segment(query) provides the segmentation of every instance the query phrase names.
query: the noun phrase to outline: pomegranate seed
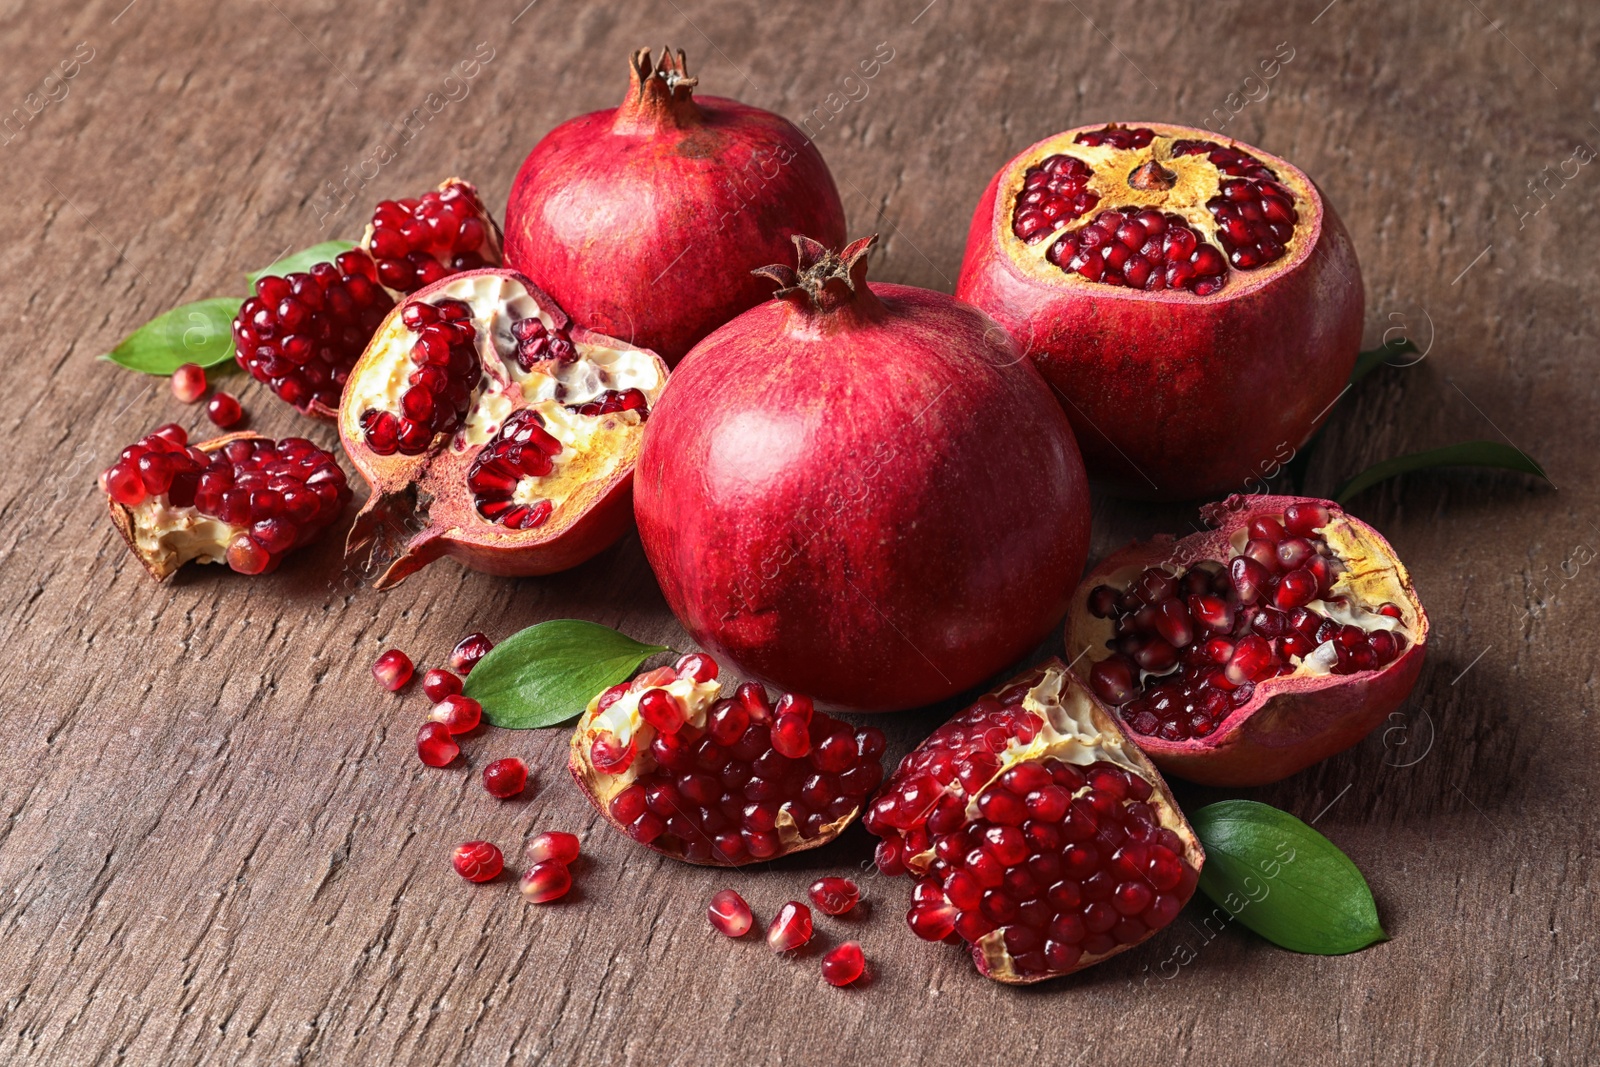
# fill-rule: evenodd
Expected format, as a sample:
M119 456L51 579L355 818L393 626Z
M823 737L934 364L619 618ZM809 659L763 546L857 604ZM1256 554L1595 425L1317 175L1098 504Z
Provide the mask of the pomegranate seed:
M428 717L431 722L443 725L451 735L463 734L475 729L480 725L482 714L481 704L474 699L457 694L447 696L430 711Z
M207 402L207 415L211 422L224 430L239 424L243 416L243 410L238 400L228 393L219 391Z
M460 676L467 676L476 664L493 648L493 644L481 631L469 635L461 640L452 651L449 658L450 669Z
M551 861L567 866L574 862L580 853L580 842L576 835L559 831L546 831L530 839L526 846L525 857L531 865Z
M472 882L485 882L496 878L503 870L503 859L501 851L494 844L484 841L472 841L457 846L452 855L452 863L458 875Z
M426 722L419 730L417 737L417 753L422 762L430 767L444 767L451 763L460 753L459 745L452 738L449 731L443 724L435 722Z
M372 673L382 687L392 692L400 690L410 682L414 669L412 662L404 652L397 649L391 649L382 653L372 666Z
M422 686L425 696L436 704L444 700L447 696L459 694L462 688L461 679L448 671L437 669L430 669L424 675Z
M853 909L860 898L859 888L853 881L840 877L827 876L817 880L808 888L808 894L812 902L824 913L835 916L843 914Z
M799 759L805 757L810 751L811 747L809 725L800 715L792 713L778 715L774 720L770 736L773 749L780 754L791 759Z
M187 363L178 367L171 376L171 389L173 394L179 401L187 404L196 402L203 396L207 388L207 379L204 369L197 364Z
M554 504L546 498L523 503L524 484L530 486L554 469L554 458L563 450L563 444L545 430L542 415L530 409L522 409L509 416L503 426L477 454L468 472L467 481L478 515L511 529L532 529L543 525L554 511Z
M740 938L751 929L753 922L752 913L748 905L736 891L725 889L714 894L708 909L708 919L712 926L729 938Z
M482 774L485 790L494 796L503 799L518 795L525 789L528 779L528 769L526 763L519 758L512 757L494 760L484 767Z
M822 973L827 982L836 987L848 985L860 978L865 968L865 963L861 948L857 942L848 941L827 952L822 960Z
M555 861L547 861L532 865L521 874L519 881L519 891L528 902L541 904L553 901L565 895L571 889L572 879L568 866Z
M791 901L784 904L768 929L767 942L773 951L780 953L796 950L810 941L813 931L812 915L808 907L798 902Z
M675 669L679 677L692 677L696 683L704 684L713 680L718 676L718 665L712 657L699 653L693 653L684 656L678 660Z
M638 706L641 717L658 731L664 734L675 734L684 724L683 714L677 702L669 692L659 688L646 691L639 699Z
M1315 504L1298 503L1289 505L1285 510L1284 524L1288 532L1300 538L1315 539L1323 526L1328 525L1331 517L1328 508Z

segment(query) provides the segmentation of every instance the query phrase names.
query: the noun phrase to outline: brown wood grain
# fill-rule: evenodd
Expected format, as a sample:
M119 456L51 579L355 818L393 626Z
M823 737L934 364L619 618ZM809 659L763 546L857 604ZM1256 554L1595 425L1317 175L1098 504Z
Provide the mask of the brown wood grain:
M19 1063L1385 1063L1457 1065L1588 1062L1600 1040L1595 784L1600 492L1596 492L1598 171L1558 177L1577 144L1600 145L1592 86L1600 28L1592 5L1511 2L1184 4L897 2L760 5L708 0L594 6L548 0L466 4L110 0L80 9L14 4L4 12L0 112L51 102L0 134L10 224L1 262L0 644L7 656L0 772L0 1060ZM1316 822L1368 875L1392 941L1344 958L1294 956L1234 926L1208 937L1203 900L1143 948L1068 980L1016 991L980 979L959 951L915 941L901 921L909 886L870 874L870 839L858 827L829 849L734 873L686 867L639 849L598 823L562 772L562 732L491 733L470 743L470 768L422 769L412 749L422 698L379 693L367 668L391 644L435 665L460 635L570 615L683 646L634 538L573 572L541 580L495 580L441 562L387 595L342 568L334 537L261 580L192 567L163 587L148 580L105 521L93 479L123 445L165 420L202 424L155 380L95 360L138 324L184 301L243 291L241 272L330 236L356 237L369 205L461 173L480 184L498 212L522 155L558 120L620 100L632 47L685 47L703 89L806 119L882 41L895 51L860 99L811 126L845 196L852 232L884 234L873 277L951 290L973 202L996 167L1033 140L1084 121L1145 118L1202 124L1282 42L1294 56L1224 130L1294 160L1317 178L1353 234L1368 285L1367 343L1402 323L1428 350L1417 366L1380 370L1341 402L1307 475L1317 492L1382 458L1463 439L1508 440L1544 462L1557 489L1519 475L1456 471L1411 476L1366 492L1351 508L1386 532L1409 564L1436 628L1421 685L1394 723L1348 753L1254 796ZM817 952L793 962L713 934L702 916L712 891L734 885L765 919L819 873L854 871L871 905L859 919L821 922L820 946L859 937L876 975L868 988L834 991L819 980ZM526 907L508 881L471 889L449 870L450 846L483 835L508 847L545 827L580 832L587 855L568 904ZM1095 554L1187 521L1187 510L1096 501ZM528 800L493 802L475 780L485 760L518 753L537 768ZM482 42L494 58L407 141L398 128ZM257 430L306 433L306 422L234 376ZM326 191L358 171L383 141L398 154L335 212ZM939 719L930 712L883 718L897 758ZM93 51L68 83L43 81L82 44ZM1186 805L1232 794L1185 787Z

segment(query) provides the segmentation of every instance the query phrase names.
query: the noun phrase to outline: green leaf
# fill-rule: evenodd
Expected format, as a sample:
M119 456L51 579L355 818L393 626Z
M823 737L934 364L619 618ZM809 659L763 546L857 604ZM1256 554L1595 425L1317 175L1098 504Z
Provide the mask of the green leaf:
M317 263L333 261L338 255L356 247L352 242L341 240L334 240L325 242L286 257L260 270L247 274L252 289L261 277L269 275L280 276L295 272L304 272Z
M1365 880L1350 859L1318 832L1288 813L1255 801L1233 800L1210 804L1189 819L1208 856L1199 881L1202 891L1244 925L1279 946L1303 953L1334 955L1352 952L1387 938L1379 922L1375 904Z
M1352 386L1359 382L1379 366L1387 362L1394 356L1402 353L1419 351L1409 339L1403 338L1396 341L1386 342L1377 349L1360 352L1354 369L1347 384Z
M229 359L233 352L231 324L243 302L242 298L223 297L204 300L184 305L165 312L133 332L103 358L129 369L155 375L169 375L184 363L194 363L204 367L214 366Z
M1333 499L1341 504L1373 485L1401 474L1441 466L1465 466L1506 469L1537 475L1549 482L1548 475L1538 463L1519 450L1505 443L1489 441L1472 441L1397 457L1376 464L1340 485L1333 494Z
M671 649L643 644L605 626L578 620L554 620L532 625L495 646L474 668L464 683L464 694L482 703L485 720L496 726L517 729L553 726L570 720L582 712L590 699L605 689L629 678L648 657Z

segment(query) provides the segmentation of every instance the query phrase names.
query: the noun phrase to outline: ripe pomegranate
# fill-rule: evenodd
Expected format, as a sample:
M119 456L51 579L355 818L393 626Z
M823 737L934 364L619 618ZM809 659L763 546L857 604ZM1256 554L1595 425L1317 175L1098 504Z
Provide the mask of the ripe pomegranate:
M380 201L360 243L375 262L379 282L390 291L409 294L450 275L501 264L500 230L485 209L474 185L454 176L420 197Z
M713 329L766 298L768 290L749 272L786 256L791 235L806 233L835 246L845 241L845 218L836 186L820 154L804 134L783 117L724 98L692 96L698 80L687 75L684 54L664 51L653 66L649 48L633 53L630 90L619 107L577 117L552 130L526 157L510 193L506 214L505 263L529 275L578 320L659 352L672 366Z
M865 281L872 236L836 254L799 237L800 272L779 266L764 269L779 284L778 299L747 312L703 340L675 374L648 426L636 484L636 513L643 545L673 612L698 641L773 684L840 707L878 712L930 703L974 686L1032 649L1059 620L1086 558L1089 530L1088 485L1070 427L1039 376L986 316L942 293Z
M1285 161L1237 141L1218 142L1207 131L1159 123L1078 128L1040 141L1006 164L987 187L974 216L955 294L990 313L1015 336L1057 391L1076 430L1091 476L1128 496L1183 500L1239 487L1307 441L1345 385L1358 355L1363 315L1363 287L1352 243L1333 209L1307 175Z
M733 698L721 699L714 660L693 654L673 668L661 667L603 691L588 704L571 739L569 770L594 807L623 833L649 848L692 863L733 867L817 847L833 839L853 820L882 779L883 733L873 727L858 730L813 709L810 699L787 693L774 704L760 683L744 683Z
M302 438L271 439L250 433L235 433L191 446L183 428L168 423L122 451L117 463L103 473L99 484L108 496L112 523L152 577L163 581L186 562L225 562L238 573L254 575L273 571L289 551L308 543L342 513L351 496L344 474L331 454Z
M1134 946L1173 921L1196 888L1205 854L1154 766L1064 664L1054 659L1025 673L946 723L901 762L863 818L867 829L883 838L876 857L880 871L917 878L907 922L920 938L937 941L956 935L969 944L979 972L1004 983L1026 983L1070 973Z
M474 569L505 575L545 574L574 566L612 544L628 529L632 473L645 419L666 382L666 367L657 355L575 326L549 297L516 271L489 269L458 274L416 292L386 318L352 372L343 399L339 429L345 450L373 491L350 532L346 552L384 567L375 584L390 587L441 555L452 555Z
M1129 546L1101 563L1080 587L1067 623L1067 650L1080 674L1125 723L1132 737L1164 771L1204 784L1236 786L1273 783L1357 743L1405 701L1421 670L1429 624L1404 566L1382 535L1329 501L1304 498L1235 496L1201 510L1211 529L1175 541L1168 536Z

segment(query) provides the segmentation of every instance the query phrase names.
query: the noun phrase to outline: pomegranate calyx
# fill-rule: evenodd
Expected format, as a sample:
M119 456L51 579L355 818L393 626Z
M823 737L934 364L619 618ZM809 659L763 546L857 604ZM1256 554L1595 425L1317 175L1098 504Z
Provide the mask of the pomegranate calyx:
M630 55L630 90L616 114L612 131L619 134L645 135L661 129L685 129L704 124L704 114L693 100L693 92L699 80L688 75L685 52L680 49L674 54L667 46L661 49L659 60L652 62L652 50L645 46Z
M837 254L812 238L797 234L793 236L798 258L798 270L782 264L769 265L752 271L757 276L767 278L779 284L774 297L788 302L801 310L828 313L850 305L865 311L882 305L866 284L868 259L879 235L873 234L850 243Z

